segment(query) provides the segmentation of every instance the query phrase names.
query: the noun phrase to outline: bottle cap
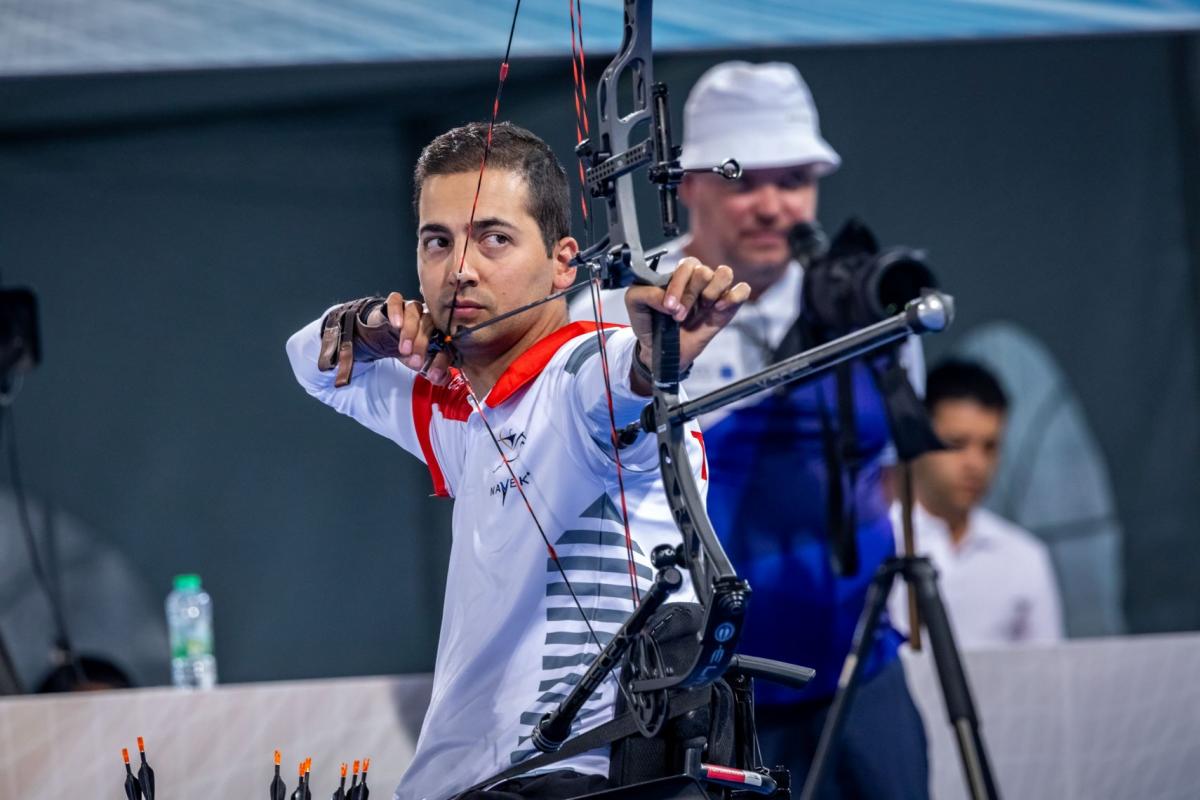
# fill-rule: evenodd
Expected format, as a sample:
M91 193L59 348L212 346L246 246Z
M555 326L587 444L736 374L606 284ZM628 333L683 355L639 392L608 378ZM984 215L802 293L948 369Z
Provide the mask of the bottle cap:
M173 585L176 590L196 590L201 588L201 579L198 574L184 574L176 575L173 580Z

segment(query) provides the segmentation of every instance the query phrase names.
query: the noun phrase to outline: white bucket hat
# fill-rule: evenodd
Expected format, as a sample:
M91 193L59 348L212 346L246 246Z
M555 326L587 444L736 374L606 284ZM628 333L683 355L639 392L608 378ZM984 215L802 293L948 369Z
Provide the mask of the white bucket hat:
M730 61L715 66L703 74L689 94L684 111L684 136L680 163L685 169L717 166L729 158L735 158L745 170L798 165L814 165L819 175L831 173L840 166L841 158L820 135L818 116L810 91L795 66L781 62L754 64L742 61Z

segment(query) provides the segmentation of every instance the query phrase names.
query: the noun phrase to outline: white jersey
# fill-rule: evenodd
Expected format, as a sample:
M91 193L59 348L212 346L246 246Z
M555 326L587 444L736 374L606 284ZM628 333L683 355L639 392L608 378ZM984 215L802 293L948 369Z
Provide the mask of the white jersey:
M730 324L718 332L693 363L691 373L685 384L689 395L696 397L722 387L760 370L772 363L772 355L800 313L804 270L798 261L791 261L779 279L754 300L743 304ZM900 358L918 395L924 395L924 358L919 338L912 336L902 345ZM604 322L628 324L628 315L622 289L602 292ZM660 272L671 273L683 255L688 239L683 237L666 244L658 268ZM758 402L762 397L755 394L700 418L704 428L710 428L734 409ZM570 315L573 320L594 320L590 293L583 292L570 303Z
M413 759L394 795L399 800L442 800L533 755L530 728L565 696L596 656L597 647L517 488L523 490L599 640L607 642L633 610L633 592L610 440L610 426L594 324L569 324L538 342L514 361L483 400L483 413L499 441L503 458L459 376L446 387L436 387L393 358L356 364L350 385L335 390L333 373L316 369L322 323L318 319L291 337L286 348L298 381L312 396L400 445L428 465L436 494L454 498L451 552L431 699ZM667 504L652 434L620 452L639 591L644 593L654 577L649 555L655 546L681 540ZM635 338L629 329L606 329L617 427L634 421L648 400L633 393L628 381ZM613 718L615 683L611 676L583 707L572 733L589 729ZM607 747L553 764L587 774L608 775ZM693 469L702 490L703 451L697 428L687 440ZM694 600L688 583L671 600Z

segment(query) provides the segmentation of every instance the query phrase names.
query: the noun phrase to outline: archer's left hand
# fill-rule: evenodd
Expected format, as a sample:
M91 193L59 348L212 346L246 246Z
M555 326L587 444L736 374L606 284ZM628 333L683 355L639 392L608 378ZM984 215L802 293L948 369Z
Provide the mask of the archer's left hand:
M648 368L652 362L652 310L671 315L680 325L680 371L686 370L717 333L732 320L737 311L750 295L750 287L744 282L735 283L732 270L726 265L714 269L704 265L697 258L687 257L680 261L665 287L634 285L627 290L625 298L631 326L641 345L641 358Z

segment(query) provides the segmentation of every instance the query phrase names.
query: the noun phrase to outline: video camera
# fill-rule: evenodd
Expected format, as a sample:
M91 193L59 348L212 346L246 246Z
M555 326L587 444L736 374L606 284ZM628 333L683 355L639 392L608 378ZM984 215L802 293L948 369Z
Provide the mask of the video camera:
M801 312L776 354L804 351L873 324L902 311L908 302L939 285L922 251L904 247L881 249L874 235L860 220L851 218L829 244L819 225L805 222L794 227L788 237L793 256L805 266ZM887 356L866 361L887 414L893 447L901 460L908 461L928 451L945 447L934 433L926 413L894 351ZM853 384L848 364L835 369L836 424L823 417L826 468L833 474L844 475L850 488L855 484L860 463ZM858 573L857 520L853 491L847 491L842 480L830 480L826 504L831 563L838 575L846 576Z
M805 266L802 307L802 316L806 321L811 342L807 346L820 344L884 319L901 311L909 301L921 296L923 290L938 288L938 282L921 251L901 246L881 249L874 235L860 220L851 218L841 229L830 245L818 223L800 223L789 234L789 244L795 257Z

